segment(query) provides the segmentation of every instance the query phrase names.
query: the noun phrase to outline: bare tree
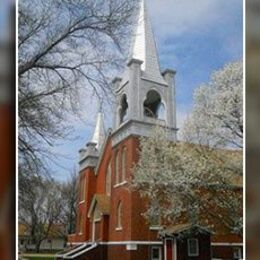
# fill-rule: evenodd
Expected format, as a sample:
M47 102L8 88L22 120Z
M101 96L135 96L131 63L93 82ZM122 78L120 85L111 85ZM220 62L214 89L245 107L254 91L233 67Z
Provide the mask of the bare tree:
M69 179L63 184L61 184L62 201L63 207L63 211L61 220L64 224L65 227L66 225L66 235L74 233L75 231L77 209L78 189L78 182L77 173L75 169L74 170L71 174Z
M45 180L39 176L31 176L25 182L25 178L19 178L24 182L19 184L23 185L19 192L19 221L26 226L30 233L30 237L34 242L36 251L39 252L42 241L48 238L49 235L52 229L53 230L55 226L60 224L60 220L61 214L63 207L60 189L59 185L53 181Z
M79 107L80 97L84 89L100 97L110 94L110 79L108 75L112 75L114 70L119 67L124 57L124 39L128 37L137 0L31 0L20 0L19 5L19 31L18 35L19 57L19 66L18 70L19 78L19 160L21 169L26 166L33 172L38 172L47 165L42 159L51 157L49 146L52 146L57 139L65 137L69 130L64 122L67 115L76 112Z

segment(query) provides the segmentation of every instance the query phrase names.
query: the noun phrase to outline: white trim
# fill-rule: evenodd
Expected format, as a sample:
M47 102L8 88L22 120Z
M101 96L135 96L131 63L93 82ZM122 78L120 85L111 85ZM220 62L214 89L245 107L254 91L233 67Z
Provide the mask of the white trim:
M60 254L55 255L55 257L64 257L62 258L67 257L65 256L74 252L76 252L82 248L83 248L89 244L87 243L79 243L82 245L78 247L74 249L73 249L62 255ZM76 246L76 243L75 244Z
M120 183L114 185L113 188L116 188L124 185L127 184L127 181L124 181Z
M89 247L88 247L85 249L73 255L69 256L63 255L63 258L66 259L75 259L75 257L77 257L87 252L88 251L92 250L94 248L98 246L96 245L98 244L94 243ZM70 253L71 255L71 250ZM86 244L85 246L87 246Z
M91 224L92 228L91 226L92 230L92 242L96 241L95 240L95 231L96 233L95 221L92 221L92 226Z
M122 231L124 229L121 227L116 227L115 230L118 231Z
M83 242L68 242L65 244L69 246L72 245L77 245L86 244Z
M167 244L165 240L164 241L164 260L167 260Z
M215 242L211 242L211 246L243 246L243 243L227 243Z
M79 202L79 205L84 203L86 201L84 200L83 200Z
M173 257L174 260L177 260L177 239L178 238L174 237L174 240L173 251L174 249L173 254L174 254Z
M161 230L163 228L160 226L150 226L149 229L152 230Z

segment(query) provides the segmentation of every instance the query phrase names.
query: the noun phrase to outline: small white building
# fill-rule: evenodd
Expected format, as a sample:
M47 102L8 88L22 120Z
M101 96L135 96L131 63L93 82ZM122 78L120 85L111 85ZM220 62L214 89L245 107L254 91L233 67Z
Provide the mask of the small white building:
M63 231L64 227L61 225L54 225L49 234L48 238L44 239L41 244L40 247L40 251L46 251L50 252L55 251L59 251L63 250L66 244L65 236ZM35 251L36 249L36 244L34 240L30 235L29 229L23 224L19 224L19 235L18 244L19 250L20 252Z

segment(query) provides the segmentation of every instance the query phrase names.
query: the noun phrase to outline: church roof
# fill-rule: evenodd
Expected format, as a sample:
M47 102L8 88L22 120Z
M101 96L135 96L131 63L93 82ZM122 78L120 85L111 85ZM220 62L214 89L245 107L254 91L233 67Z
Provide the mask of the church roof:
M201 230L206 232L210 232L207 228L199 226L200 225L193 225L190 223L185 223L183 224L178 224L171 227L166 230L166 233L171 234L178 234L183 232L188 231L192 229L196 229Z
M140 3L139 13L138 14L136 27L134 31L132 42L131 51L130 50L129 60L133 59L142 61L141 69L143 72L143 77L147 79L152 80L163 84L167 84L166 83L161 74L158 55L156 45L152 28L148 15L148 13L146 5L145 0L141 0Z
M105 131L103 119L103 115L102 112L99 112L97 118L95 129L91 142L94 143L96 143L96 149L99 150L100 150L105 139Z

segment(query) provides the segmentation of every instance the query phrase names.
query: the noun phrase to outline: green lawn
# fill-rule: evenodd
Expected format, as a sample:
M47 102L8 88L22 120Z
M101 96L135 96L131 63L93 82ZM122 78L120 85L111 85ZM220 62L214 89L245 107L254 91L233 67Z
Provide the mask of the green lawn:
M56 255L52 254L22 254L21 257L22 255L21 259L36 260L52 260L56 259L53 257Z

